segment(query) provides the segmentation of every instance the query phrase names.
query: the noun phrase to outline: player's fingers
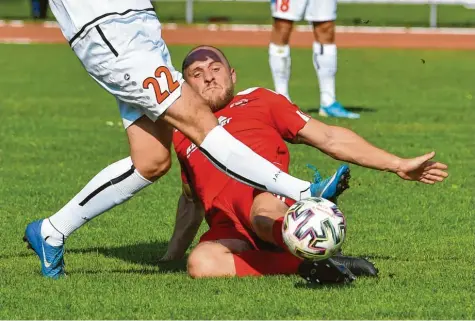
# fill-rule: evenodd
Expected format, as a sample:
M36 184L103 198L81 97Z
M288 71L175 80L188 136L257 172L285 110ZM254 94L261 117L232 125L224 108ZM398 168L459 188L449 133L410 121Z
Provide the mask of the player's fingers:
M438 162L428 162L425 167L426 170L431 169L437 169L444 170L448 169L448 166L445 164Z
M449 176L450 175L446 172L442 170L438 169L431 169L426 172L426 174L428 174L438 176L445 178Z
M431 184L429 185L435 184L435 182L424 178L423 178L419 180L422 181L420 182L427 184Z
M431 152L421 156L417 157L418 160L422 163L426 162L433 158L435 156L435 152L433 151Z
M444 177L428 174L424 176L424 178L432 181L437 182L437 181L440 182L444 180Z

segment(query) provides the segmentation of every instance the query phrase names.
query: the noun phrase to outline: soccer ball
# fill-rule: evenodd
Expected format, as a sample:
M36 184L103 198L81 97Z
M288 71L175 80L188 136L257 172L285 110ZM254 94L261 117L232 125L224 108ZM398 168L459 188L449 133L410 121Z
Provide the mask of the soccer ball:
M333 256L341 247L345 239L346 231L346 222L343 214L334 203L319 197L311 197L297 202L289 208L284 217L282 231L283 235L283 239L288 248L294 255L303 259L318 260L322 260Z

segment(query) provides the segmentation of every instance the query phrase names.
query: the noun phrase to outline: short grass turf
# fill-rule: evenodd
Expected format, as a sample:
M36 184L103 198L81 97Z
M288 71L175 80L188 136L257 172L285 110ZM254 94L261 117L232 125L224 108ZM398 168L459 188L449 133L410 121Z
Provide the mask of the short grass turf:
M437 159L449 164L451 177L442 184L431 186L402 181L394 175L352 166L351 188L340 198L340 206L348 221L348 237L344 247L344 253L371 257L381 271L378 279L360 278L350 286L308 288L298 276L193 280L186 275L185 261L159 265L156 261L164 252L173 228L176 202L180 192L179 171L176 160L170 173L127 203L92 221L68 239L66 257L68 278L57 281L41 278L38 260L21 240L27 222L53 214L94 175L108 164L128 155L128 147L114 99L93 82L67 45L0 45L0 227L2 243L0 250L0 319L474 319L474 221L475 151L474 130L475 114L473 78L475 71L472 52L340 49L337 83L338 99L345 105L361 112L361 120L324 120L329 123L351 128L375 144L403 156L414 156L433 150L437 151ZM272 87L265 48L223 48L238 71L238 90L253 86ZM309 49L294 49L291 95L300 107L317 117L318 89ZM310 179L311 174L304 165L311 163L319 167L324 175L329 175L339 164L318 151L302 146L291 146L292 161L291 172L298 177ZM178 66L189 47L171 47L174 63Z

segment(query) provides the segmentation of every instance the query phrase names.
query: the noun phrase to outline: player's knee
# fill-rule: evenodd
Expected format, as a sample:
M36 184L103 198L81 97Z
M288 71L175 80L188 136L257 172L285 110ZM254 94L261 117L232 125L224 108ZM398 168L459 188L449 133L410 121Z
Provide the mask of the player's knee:
M135 167L140 174L145 178L151 181L154 181L165 175L171 167L171 157L168 155L164 156L160 154L160 157L150 157L145 159L133 160Z
M314 23L314 29L315 37L317 41L323 44L327 44L334 43L335 39L335 25L334 21L324 21L326 22L322 22Z
M220 266L219 261L219 257L223 254L218 251L211 245L207 246L197 247L190 255L188 259L187 266L187 270L190 277L195 278L213 277L220 276L216 268Z
M287 45L289 42L293 26L293 23L290 21L279 19L275 19L274 22L271 37L271 42L277 45Z

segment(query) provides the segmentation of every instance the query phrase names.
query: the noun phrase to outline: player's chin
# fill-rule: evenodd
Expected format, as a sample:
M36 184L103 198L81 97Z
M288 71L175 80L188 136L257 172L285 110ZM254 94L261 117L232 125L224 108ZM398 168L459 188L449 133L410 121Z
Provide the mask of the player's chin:
M208 92L209 94L205 98L209 105L213 111L217 111L223 108L232 100L233 96L233 92L231 91L227 91L217 90L213 91L213 93L210 89Z
M210 99L209 98L208 103L212 111L217 111L225 107L227 103L226 104L225 100L219 97L220 98Z

